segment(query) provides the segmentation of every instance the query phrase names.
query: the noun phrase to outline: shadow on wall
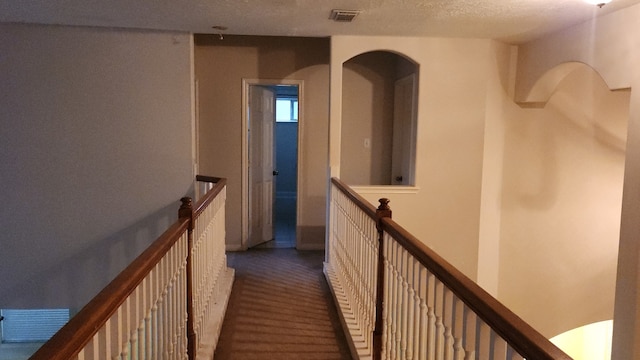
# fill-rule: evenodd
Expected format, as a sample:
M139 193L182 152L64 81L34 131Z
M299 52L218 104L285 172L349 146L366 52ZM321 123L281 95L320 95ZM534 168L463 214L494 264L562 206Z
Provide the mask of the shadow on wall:
M96 242L87 248L59 262L54 266L44 269L39 273L5 293L0 295L0 303L3 308L70 308L72 316L78 311L111 281L143 251L178 219L178 211L181 201L177 201L153 213L122 230L115 233L108 237ZM188 194L193 194L193 189L189 190Z

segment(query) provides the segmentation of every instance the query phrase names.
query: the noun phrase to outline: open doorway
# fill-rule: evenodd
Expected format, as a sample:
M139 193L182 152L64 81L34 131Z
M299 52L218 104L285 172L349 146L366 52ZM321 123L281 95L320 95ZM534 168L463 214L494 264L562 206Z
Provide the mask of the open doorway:
M298 112L299 105L298 86L292 85L278 85L273 87L276 94L275 156L275 161L277 172L276 192L274 214L275 233L274 247L285 247L292 248L296 246L297 194L298 142Z
M298 152L300 140L299 136L301 121L301 99L302 81L244 80L243 89L244 144L243 167L245 173L243 177L243 237L245 244L244 248L263 247L292 248L296 247L296 235L298 207Z

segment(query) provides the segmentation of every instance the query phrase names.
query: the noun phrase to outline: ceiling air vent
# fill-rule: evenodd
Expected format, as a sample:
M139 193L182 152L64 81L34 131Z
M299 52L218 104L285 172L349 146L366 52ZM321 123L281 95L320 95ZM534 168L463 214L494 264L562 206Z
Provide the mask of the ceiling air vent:
M361 11L355 10L341 10L333 9L331 12L330 19L331 19L338 22L351 22L360 12Z

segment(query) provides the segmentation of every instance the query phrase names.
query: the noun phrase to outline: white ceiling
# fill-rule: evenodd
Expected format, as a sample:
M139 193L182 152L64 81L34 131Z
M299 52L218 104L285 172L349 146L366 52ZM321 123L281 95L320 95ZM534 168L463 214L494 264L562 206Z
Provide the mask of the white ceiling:
M476 38L493 38L516 43L531 40L543 34L563 28L618 9L640 3L640 0L615 0L601 9L582 0L0 0L0 22L16 22L117 27L180 31L199 33L218 33L211 26L218 25L229 27L223 34L299 36L364 35L471 37ZM352 23L339 23L329 20L331 9L350 9L361 10L360 14Z

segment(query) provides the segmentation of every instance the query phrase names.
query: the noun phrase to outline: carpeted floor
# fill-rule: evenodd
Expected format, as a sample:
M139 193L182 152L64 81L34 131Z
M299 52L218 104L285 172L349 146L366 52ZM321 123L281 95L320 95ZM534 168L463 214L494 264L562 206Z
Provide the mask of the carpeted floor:
M236 270L236 276L228 308L215 354L215 360L234 359L283 359L308 360L321 359L328 360L351 359L348 346L342 330L329 288L322 272L323 251L298 251L294 249L256 249L245 252L228 253L228 265Z

